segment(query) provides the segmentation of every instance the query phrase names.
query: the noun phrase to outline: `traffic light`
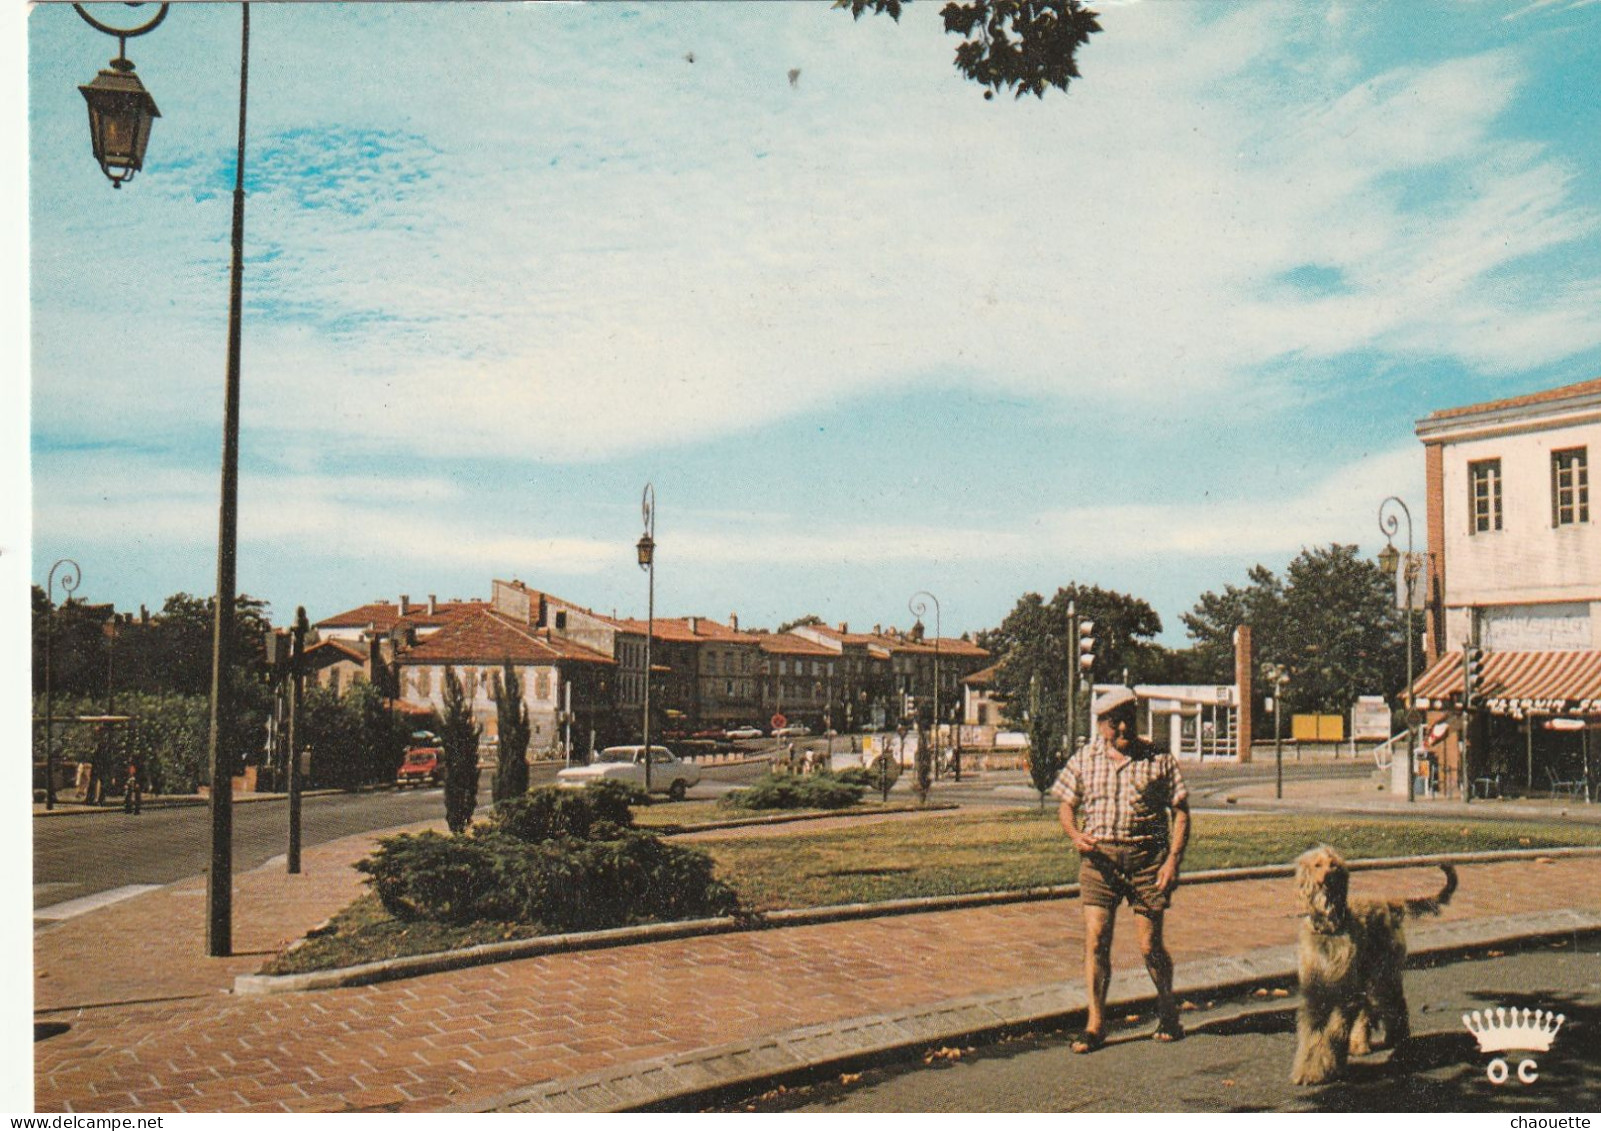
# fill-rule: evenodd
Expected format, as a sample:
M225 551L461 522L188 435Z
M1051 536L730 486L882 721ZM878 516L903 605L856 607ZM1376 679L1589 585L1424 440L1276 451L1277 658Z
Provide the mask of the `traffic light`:
M1095 661L1095 640L1093 636L1094 624L1093 620L1081 620L1078 624L1078 641L1077 645L1079 669L1087 673L1093 668Z
M1469 710L1476 709L1482 705L1483 699L1482 689L1486 652L1482 647L1470 646L1464 649L1464 707Z

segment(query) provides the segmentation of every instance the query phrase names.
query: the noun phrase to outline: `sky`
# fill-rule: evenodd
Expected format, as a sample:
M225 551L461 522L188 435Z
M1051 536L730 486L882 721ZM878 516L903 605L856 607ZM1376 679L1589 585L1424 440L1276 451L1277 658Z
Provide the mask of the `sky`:
M643 616L647 583L634 561L643 485L656 490L656 611L770 626L809 613L858 626L910 624L909 597L932 592L947 636L997 625L1021 595L1079 581L1142 596L1161 614L1165 644L1185 644L1181 614L1260 563L1280 572L1303 548L1339 542L1380 550L1379 502L1400 495L1424 540L1423 453L1413 427L1428 412L1601 376L1601 3L1572 0L1406 4L1108 3L1069 94L987 100L955 72L935 2L919 0L897 24L812 3L257 5L252 14L247 147L238 584L285 622L303 604L314 621L373 599L487 598L492 578L516 578L603 612ZM116 50L63 3L16 21L26 39L27 273L27 445L32 505L4 530L0 556L22 554L36 583L64 556L83 568L78 596L128 609L214 588L240 20L236 6L183 5L127 51L160 109L142 173L114 191L93 162L78 91ZM108 21L148 13L106 4Z

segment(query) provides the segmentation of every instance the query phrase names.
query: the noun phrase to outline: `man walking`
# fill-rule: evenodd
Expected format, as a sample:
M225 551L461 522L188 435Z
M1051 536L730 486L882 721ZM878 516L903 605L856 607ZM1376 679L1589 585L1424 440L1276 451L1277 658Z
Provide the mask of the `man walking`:
M1173 964L1163 942L1163 918L1177 880L1189 833L1187 790L1175 758L1156 749L1136 735L1137 699L1131 688L1117 687L1100 695L1091 707L1097 719L1098 737L1069 758L1051 790L1061 801L1059 820L1081 858L1079 878L1085 930L1085 976L1089 997L1085 1030L1071 1043L1074 1053L1090 1053L1105 1043L1105 1002L1111 975L1111 949L1116 908L1126 900L1133 910L1140 948L1158 997L1158 1024L1152 1038L1164 1043L1184 1036L1172 990Z

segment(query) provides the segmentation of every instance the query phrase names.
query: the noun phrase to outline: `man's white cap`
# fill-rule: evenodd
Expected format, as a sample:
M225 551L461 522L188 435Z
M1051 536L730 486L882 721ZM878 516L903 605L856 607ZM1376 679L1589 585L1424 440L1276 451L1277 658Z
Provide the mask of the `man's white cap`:
M1104 692L1093 701L1092 712L1098 717L1104 716L1122 706L1137 702L1137 697L1134 691L1127 687L1117 687Z

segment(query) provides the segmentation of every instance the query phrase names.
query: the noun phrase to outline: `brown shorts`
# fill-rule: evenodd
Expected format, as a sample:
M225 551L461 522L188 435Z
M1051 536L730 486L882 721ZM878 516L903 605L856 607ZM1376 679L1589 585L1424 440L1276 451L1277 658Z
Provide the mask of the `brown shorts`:
M1157 875L1168 854L1167 844L1117 844L1103 842L1095 852L1082 858L1079 872L1080 900L1084 906L1114 909L1126 900L1137 914L1161 913L1170 905L1170 895L1159 890Z

